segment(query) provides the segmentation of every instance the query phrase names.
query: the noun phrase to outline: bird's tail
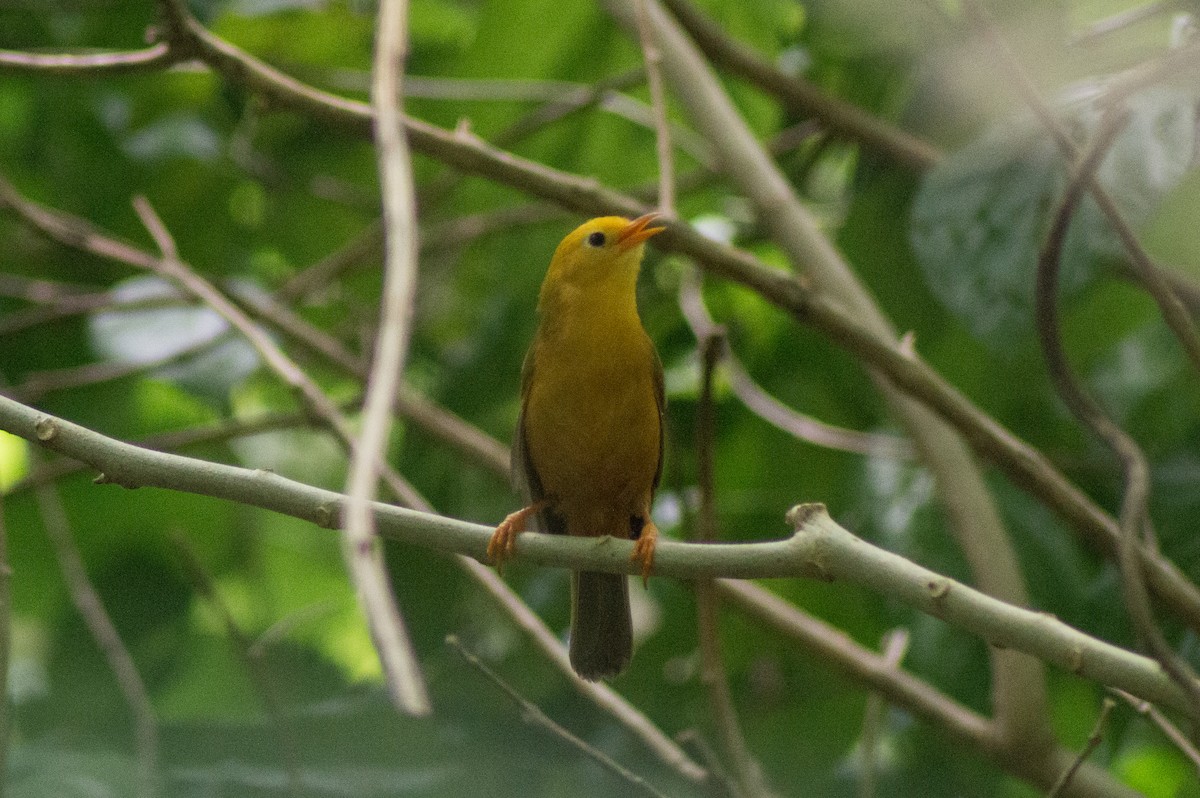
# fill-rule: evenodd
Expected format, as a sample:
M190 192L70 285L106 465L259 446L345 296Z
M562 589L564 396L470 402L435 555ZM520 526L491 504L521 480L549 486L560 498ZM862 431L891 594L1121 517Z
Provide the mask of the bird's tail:
M632 641L628 580L627 575L585 571L572 573L573 608L569 646L570 662L577 674L583 678L592 681L616 675L622 671L631 659Z

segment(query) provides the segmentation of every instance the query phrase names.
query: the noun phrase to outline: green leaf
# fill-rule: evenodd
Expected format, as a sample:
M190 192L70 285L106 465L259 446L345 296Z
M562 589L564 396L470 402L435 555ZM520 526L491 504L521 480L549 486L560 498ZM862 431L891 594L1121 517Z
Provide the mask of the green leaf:
M1004 120L930 171L918 192L913 208L911 242L931 290L976 336L997 350L1011 349L1031 328L1037 256L1065 183L1063 162L1053 141L1030 121ZM1160 90L1139 95L1129 102L1130 119L1098 171L1098 179L1114 199L1129 223L1136 227L1146 220L1168 190L1177 184L1186 169L1193 149L1192 106L1183 93ZM1062 297L1070 298L1096 279L1105 259L1121 255L1120 246L1090 197L1080 204L1067 235L1059 268ZM1073 113L1077 125L1088 131L1096 127L1096 112L1086 105Z

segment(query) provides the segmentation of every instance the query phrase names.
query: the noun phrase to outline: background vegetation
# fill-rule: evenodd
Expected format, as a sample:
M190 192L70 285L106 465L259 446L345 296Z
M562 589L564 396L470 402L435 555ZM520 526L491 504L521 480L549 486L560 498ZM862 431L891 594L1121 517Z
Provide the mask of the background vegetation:
M670 436L656 518L667 536L689 539L708 517L722 541L760 541L789 535L784 512L801 501L824 502L836 520L870 543L1136 652L1109 528L1127 496L1121 461L1060 400L1035 333L1035 267L1071 167L1022 81L1030 81L1068 137L1083 147L1114 106L1128 112L1096 175L1192 319L1200 291L1194 22L1187 3L827 1L671 0L736 109L795 195L776 195L731 157L754 140L726 141L663 54L681 221L740 250L759 271L736 271L718 248L678 227L647 255L640 293L641 314L666 366ZM389 543L387 565L433 703L430 717L404 717L393 708L334 533L305 520L178 490L117 488L17 437L0 433L0 473L9 575L7 789L9 796L610 795L642 790L527 716L445 639L451 634L547 716L667 795L1043 795L1098 728L1088 767L1065 794L1200 796L1195 755L1127 701L1102 711L1105 685L987 644L883 591L804 578L763 580L749 600L662 575L633 593L638 644L632 666L603 698L581 690L461 563L424 545ZM142 196L172 236L180 260L238 302L324 393L355 418L378 322L381 286L380 185L367 114L377 8L359 0L198 0L189 29L177 3L7 0L0 10L0 393L106 435L343 490L348 462L336 439L239 333L152 268L161 248L130 201ZM584 217L652 207L660 166L642 49L627 20L635 5L574 0L411 1L404 112L439 130L410 131L420 226L420 269L401 412L388 449L392 466L437 513L492 526L517 505L503 469L539 284L555 243ZM1195 364L1139 281L1111 224L1091 198L1074 213L1061 256L1061 339L1086 388L1143 449L1151 466L1149 510L1161 555L1194 583L1200 575L1200 419ZM959 461L947 426L923 426L895 386L902 362L839 333L837 318L860 324L892 351L910 352L1079 487L1082 504L1050 498L1052 475L1021 476L993 440ZM559 638L567 627L567 571L515 561L504 579ZM1156 604L1155 626L1186 662L1200 659L1195 615L1166 599ZM701 298L728 341L704 392L706 329L693 292L697 263L705 274ZM244 70L246 54L356 105L333 105ZM682 746L673 762L610 710L621 699ZM764 596L775 595L792 625L813 616L838 654L764 619ZM868 294L845 288L819 242L832 242ZM834 323L794 302L796 284L832 301ZM959 715L941 716L904 692L913 680ZM871 659L891 630L903 630L890 660ZM1187 734L1200 712L1165 709ZM871 299L907 342L880 332ZM972 494L969 484L977 461L987 491Z

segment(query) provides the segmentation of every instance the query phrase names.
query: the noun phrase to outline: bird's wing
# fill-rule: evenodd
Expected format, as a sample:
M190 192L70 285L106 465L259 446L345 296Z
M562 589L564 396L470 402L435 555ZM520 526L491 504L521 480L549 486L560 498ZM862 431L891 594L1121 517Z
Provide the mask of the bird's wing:
M665 433L664 425L665 421L665 406L666 402L665 395L663 366L656 350L651 343L650 350L653 356L653 385L657 407L659 430L658 460L651 490L656 490L659 484L663 469Z
M529 350L523 363L521 385L521 406L511 451L511 469L514 486L527 502L531 504L545 498L545 491L540 477L529 453L526 432L526 412L530 388L535 370L536 350L536 342ZM540 531L557 534L567 534L565 519L549 507L537 515L538 526Z

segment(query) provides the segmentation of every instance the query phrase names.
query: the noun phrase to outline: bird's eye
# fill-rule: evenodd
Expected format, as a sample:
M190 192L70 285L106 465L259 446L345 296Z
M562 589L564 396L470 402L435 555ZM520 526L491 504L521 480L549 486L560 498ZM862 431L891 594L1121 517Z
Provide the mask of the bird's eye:
M606 242L606 237L604 233L598 231L590 234L586 239L586 243L593 248L599 248L604 246Z

